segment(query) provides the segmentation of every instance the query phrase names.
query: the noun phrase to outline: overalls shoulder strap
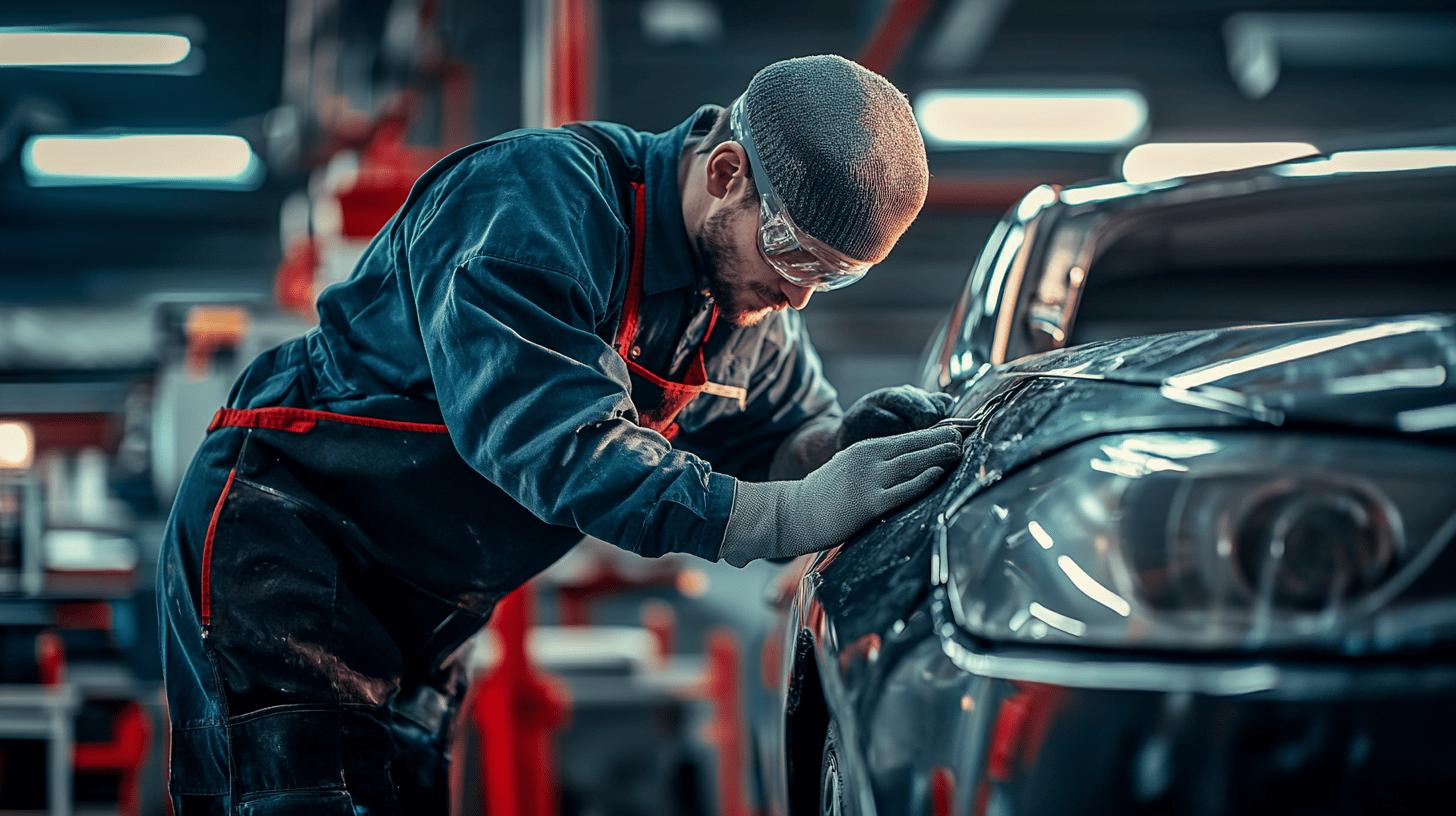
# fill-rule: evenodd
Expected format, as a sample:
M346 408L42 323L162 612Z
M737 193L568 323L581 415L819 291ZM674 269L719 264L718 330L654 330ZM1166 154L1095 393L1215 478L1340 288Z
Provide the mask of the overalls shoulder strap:
M626 223L631 224L632 202L632 183L642 182L643 174L641 168L628 162L617 145L600 130L591 125L583 123L568 123L562 127L586 139L603 155L615 188L621 212Z
M563 128L581 137L594 146L603 156L615 190L621 217L628 230L634 258L639 255L639 242L643 240L637 217L638 191L643 187L644 175L640 166L630 163L616 144L599 129L589 124L575 122L566 124ZM603 340L617 347L616 339L622 332L624 320L621 309L611 309L612 318L598 328ZM629 278L620 278L611 293L611 302L621 304L632 297Z

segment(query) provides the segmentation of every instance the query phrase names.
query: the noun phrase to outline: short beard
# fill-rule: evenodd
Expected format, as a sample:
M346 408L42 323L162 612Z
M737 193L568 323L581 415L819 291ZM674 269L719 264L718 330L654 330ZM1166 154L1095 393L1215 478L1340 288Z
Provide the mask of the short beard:
M745 286L741 277L735 271L744 268L743 259L732 244L729 220L735 211L721 211L708 218L698 239L698 251L706 266L709 291L720 310L720 315L738 327L749 327L759 323L772 312L749 299L755 294L764 301L773 302L782 298L761 284L753 283ZM758 207L756 200L750 199L744 207Z

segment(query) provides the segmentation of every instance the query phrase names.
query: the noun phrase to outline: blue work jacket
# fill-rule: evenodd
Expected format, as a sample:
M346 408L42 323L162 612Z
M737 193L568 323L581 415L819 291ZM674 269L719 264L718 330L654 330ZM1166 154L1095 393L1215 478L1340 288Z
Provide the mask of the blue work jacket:
M629 213L624 213L602 154L582 137L562 129L520 129L454 152L419 179L405 204L368 247L349 279L321 293L318 327L242 375L229 404L239 408L300 404L328 411L369 415L401 400L436 404L459 456L507 496L546 525L569 527L649 557L675 551L717 559L731 509L737 478L762 479L779 444L806 422L841 412L797 312L779 311L752 328L720 323L704 350L709 380L746 389L743 401L703 393L679 415L681 431L673 442L637 424L627 366L610 345L630 269ZM681 152L707 130L719 109L708 105L670 131L652 134L609 123L596 123L645 174L648 213L638 362L664 377L679 379L706 330L711 304L685 230L677 172Z

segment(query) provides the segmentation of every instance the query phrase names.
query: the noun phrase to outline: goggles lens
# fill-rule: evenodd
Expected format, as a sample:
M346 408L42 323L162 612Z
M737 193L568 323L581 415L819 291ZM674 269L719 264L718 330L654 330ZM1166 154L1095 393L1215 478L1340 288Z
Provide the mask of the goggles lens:
M747 125L741 96L730 107L730 127L735 138L744 148L761 203L760 248L765 260L785 279L796 285L821 291L843 288L861 279L873 264L851 260L799 229L787 212L758 160Z
M821 291L843 288L860 280L869 269L870 264L850 262L833 256L823 249L813 246L819 242L800 233L783 210L774 212L766 196L761 196L761 226L759 231L760 247L765 260L783 277L796 285Z

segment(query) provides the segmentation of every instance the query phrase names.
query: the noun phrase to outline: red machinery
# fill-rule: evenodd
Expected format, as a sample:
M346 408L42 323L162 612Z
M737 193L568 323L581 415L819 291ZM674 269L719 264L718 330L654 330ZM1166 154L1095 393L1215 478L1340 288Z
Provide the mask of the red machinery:
M77 775L106 775L116 777L118 806L121 816L137 816L141 811L141 772L146 762L153 729L151 717L145 707L135 699L120 699L111 706L109 735L105 739L77 742L72 751L72 768ZM31 679L41 686L56 687L66 680L65 648L58 632L47 629L34 635L34 673ZM69 602L56 606L56 622L61 629L110 631L111 626L111 607L106 602ZM0 762L0 777L3 777L3 762ZM7 669L14 672L19 667L11 666Z

